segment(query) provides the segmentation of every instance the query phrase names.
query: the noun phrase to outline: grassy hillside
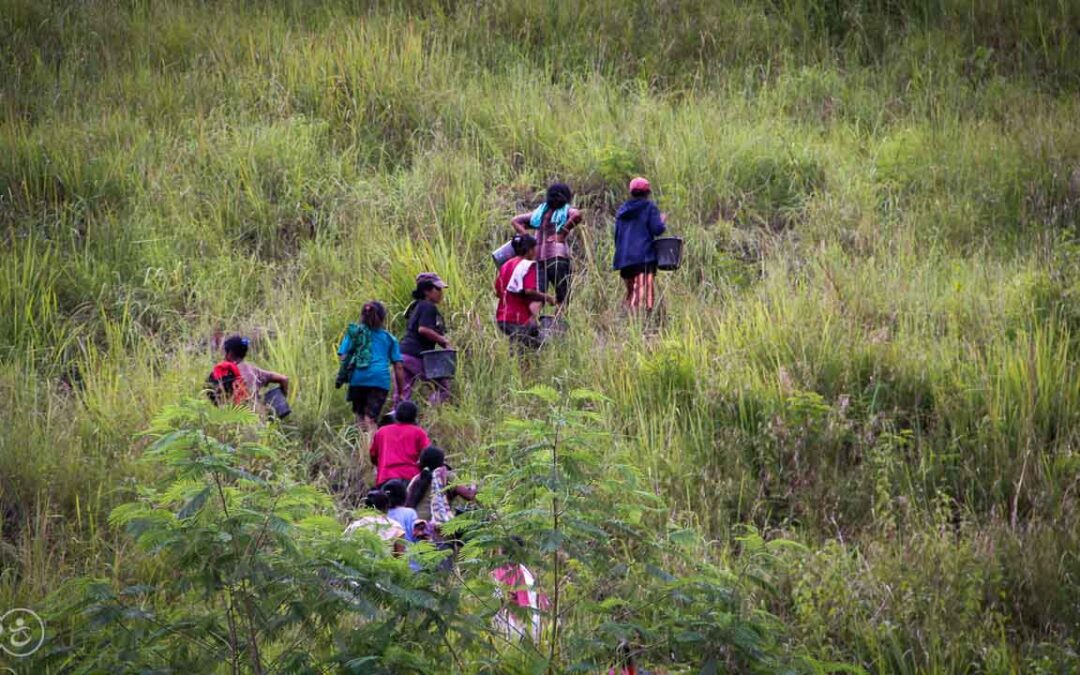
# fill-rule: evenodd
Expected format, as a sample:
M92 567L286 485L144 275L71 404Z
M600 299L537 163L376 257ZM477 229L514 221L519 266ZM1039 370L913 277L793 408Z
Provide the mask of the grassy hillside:
M461 357L455 405L422 413L432 435L464 471L480 471L506 417L529 417L533 406L512 393L537 383L598 391L611 400L598 424L616 440L610 451L639 467L676 522L700 527L710 542L702 555L735 569L746 562L745 527L806 546L777 549L762 607L780 618L787 642L816 656L883 672L1061 672L1080 668L1080 336L1080 4L1066 0L760 0L726 4L700 0L552 2L61 2L0 2L0 341L0 606L35 605L67 578L87 574L126 584L152 572L127 536L105 523L110 510L151 479L140 434L162 408L196 392L214 359L214 336L239 330L257 337L251 361L293 376L293 408L283 443L291 463L325 489L348 464L354 434L342 392L334 389L336 339L366 299L386 301L399 331L414 274L435 269L451 284L444 312ZM523 374L492 323L490 251L508 238L510 215L533 204L548 180L573 185L587 221L575 237L577 273L570 334ZM673 230L688 241L684 268L659 278L662 308L647 322L629 321L618 308L622 285L610 270L610 227L628 177L648 175Z

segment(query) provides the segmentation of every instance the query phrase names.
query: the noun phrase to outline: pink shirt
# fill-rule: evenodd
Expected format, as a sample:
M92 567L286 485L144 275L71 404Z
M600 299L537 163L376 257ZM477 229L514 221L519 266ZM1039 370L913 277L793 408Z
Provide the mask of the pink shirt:
M399 478L409 481L419 473L418 461L420 453L431 444L425 431L419 425L395 423L378 429L373 438L369 453L372 461L376 466L376 486L390 480Z

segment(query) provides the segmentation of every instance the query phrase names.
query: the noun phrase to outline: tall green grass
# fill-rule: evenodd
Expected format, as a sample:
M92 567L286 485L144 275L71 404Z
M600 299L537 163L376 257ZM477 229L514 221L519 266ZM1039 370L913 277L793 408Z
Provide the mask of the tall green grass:
M0 604L32 604L59 580L79 572L129 579L139 559L101 523L139 481L140 432L160 407L197 390L214 358L214 335L241 330L256 337L253 362L291 375L295 414L284 427L297 461L328 486L352 456L349 411L332 383L336 342L365 299L386 301L398 332L414 274L435 269L451 284L444 311L462 359L454 406L423 412L433 438L467 469L505 416L522 413L512 391L552 379L601 391L613 401L607 425L683 518L708 528L718 560L741 555L732 533L746 524L798 538L812 549L775 570L783 595L771 606L808 648L882 672L1019 671L1074 667L1080 621L1077 608L1078 328L1077 226L1080 160L1080 10L1069 2L860 2L640 3L606 0L573 10L548 2L438 3L44 3L0 1L0 218L0 386L9 404L0 409ZM576 238L576 277L569 334L523 369L492 325L491 251L511 233L507 222L556 177L570 182L587 217ZM685 266L659 278L661 310L646 322L628 319L619 309L621 285L609 270L611 221L628 177L648 174L674 231L688 239Z

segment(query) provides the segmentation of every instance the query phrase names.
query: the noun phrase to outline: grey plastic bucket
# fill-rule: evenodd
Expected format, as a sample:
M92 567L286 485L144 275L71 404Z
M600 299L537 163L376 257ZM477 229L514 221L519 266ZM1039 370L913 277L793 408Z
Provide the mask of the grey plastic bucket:
M287 399L280 388L276 387L266 391L263 397L263 402L270 410L275 418L282 419L288 416L291 412Z
M443 349L425 351L421 353L424 371L424 377L427 379L436 379L453 378L456 373L456 351L452 349Z
M683 240L677 237L666 237L654 240L654 245L657 256L657 269L665 271L671 271L676 270L680 267L682 258Z
M539 336L542 342L544 342L565 335L568 329L568 323L565 318L554 316L546 315L539 317Z
M512 245L512 241L508 241L494 251L491 254L496 266L500 267L514 257L515 253Z

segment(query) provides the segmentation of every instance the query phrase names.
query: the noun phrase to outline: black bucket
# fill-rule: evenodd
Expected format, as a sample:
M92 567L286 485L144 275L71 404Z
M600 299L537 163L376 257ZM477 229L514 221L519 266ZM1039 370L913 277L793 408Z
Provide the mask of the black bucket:
M276 387L266 391L263 396L263 402L269 409L274 417L281 419L285 418L292 412L286 397L280 388Z
M565 335L569 327L568 322L564 318L556 316L545 315L539 317L538 321L539 325L539 336L542 343Z
M443 349L425 351L421 353L425 378L434 380L454 377L456 373L456 351L452 349Z
M512 241L508 241L497 249L491 253L492 258L498 268L500 267L515 256L512 244Z
M654 245L657 256L657 269L665 271L673 271L678 269L681 264L683 244L683 239L676 237L666 237L654 240Z

